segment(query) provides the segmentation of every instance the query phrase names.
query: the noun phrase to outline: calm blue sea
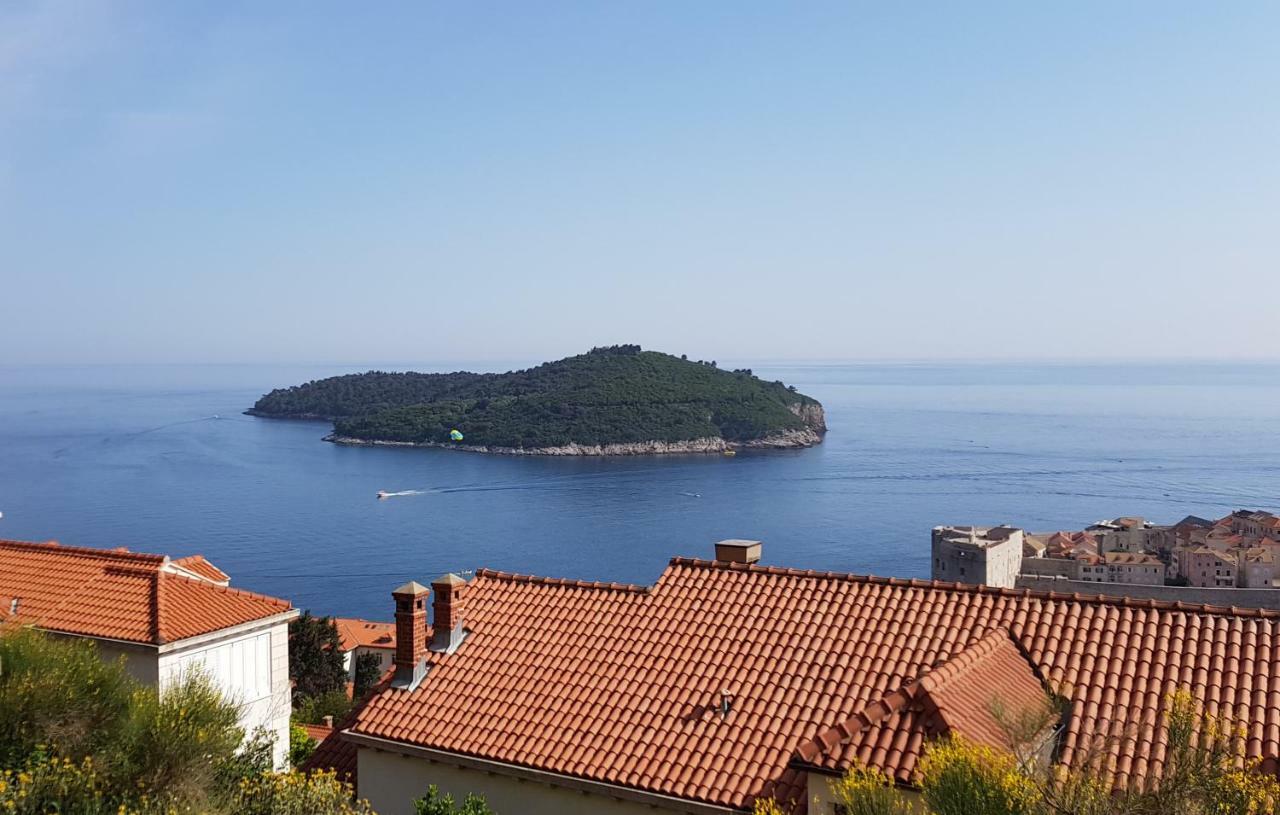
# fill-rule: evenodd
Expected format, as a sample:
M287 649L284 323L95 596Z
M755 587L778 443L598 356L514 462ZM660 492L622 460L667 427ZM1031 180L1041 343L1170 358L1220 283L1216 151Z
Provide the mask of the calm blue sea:
M1280 365L1158 365L868 364L771 367L740 361L768 379L782 379L824 402L831 433L816 449L722 457L579 459L507 458L444 451L344 448L321 442L328 425L249 418L240 414L266 389L358 369L327 366L0 367L0 537L183 554L202 552L231 574L235 585L282 596L321 612L389 618L391 589L405 580L482 567L590 579L651 583L672 555L709 556L714 540L729 537L763 538L767 563L902 576L928 576L929 528L938 523L1010 523L1039 530L1079 527L1104 517L1133 513L1166 522L1190 513L1213 517L1242 506L1280 509ZM420 493L378 502L377 490L416 490ZM417 370L450 370L463 366L418 366Z

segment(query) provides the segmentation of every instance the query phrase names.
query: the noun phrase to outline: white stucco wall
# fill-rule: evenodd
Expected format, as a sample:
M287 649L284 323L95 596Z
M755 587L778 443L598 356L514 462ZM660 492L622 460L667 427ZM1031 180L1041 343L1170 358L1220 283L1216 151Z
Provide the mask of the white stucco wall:
M354 682L355 676L355 665L359 655L368 652L379 656L379 667L380 673L384 673L391 667L394 656L394 650L383 648L371 648L359 646L352 650L344 653L344 668L349 682Z
M158 675L161 688L181 677L185 671L200 669L207 673L228 698L241 706L241 725L248 735L262 727L275 738L274 758L277 769L283 769L287 764L291 702L291 690L288 672L288 626L286 621L238 630L208 639L202 637L186 646L181 642L159 655Z
M678 808L666 808L630 801L624 801L530 780L522 780L495 773L457 767L413 757L361 747L358 751L358 796L367 799L379 815L413 815L413 799L424 795L431 783L459 803L471 792L484 796L491 809L498 815L655 815L686 812Z

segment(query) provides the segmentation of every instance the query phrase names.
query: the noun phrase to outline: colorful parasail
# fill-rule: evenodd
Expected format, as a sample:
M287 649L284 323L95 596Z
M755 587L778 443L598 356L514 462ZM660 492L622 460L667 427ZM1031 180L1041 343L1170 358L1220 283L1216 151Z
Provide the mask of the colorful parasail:
M464 437L460 431L456 429L452 429L449 434L452 441L457 442L462 441Z

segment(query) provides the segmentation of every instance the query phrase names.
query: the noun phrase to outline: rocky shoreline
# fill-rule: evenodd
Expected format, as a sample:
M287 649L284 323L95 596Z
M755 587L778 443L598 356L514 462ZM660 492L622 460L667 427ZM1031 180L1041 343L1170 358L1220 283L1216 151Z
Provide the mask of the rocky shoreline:
M794 449L811 447L822 442L822 435L811 428L787 431L758 439L741 442L730 442L720 437L708 437L674 442L654 441L597 445L582 445L574 443L561 446L526 448L458 444L439 442L405 442L359 439L331 434L324 437L324 441L343 445L424 448L436 448L505 455L572 456L612 456L720 453L745 449Z

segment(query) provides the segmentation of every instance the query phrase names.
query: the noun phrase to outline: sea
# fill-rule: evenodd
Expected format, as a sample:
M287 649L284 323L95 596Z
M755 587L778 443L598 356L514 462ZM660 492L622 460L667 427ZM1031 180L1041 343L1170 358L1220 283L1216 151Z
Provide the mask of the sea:
M442 364L384 365L0 366L0 537L181 555L202 553L232 576L233 585L289 599L315 613L390 619L392 589L405 581L482 568L591 580L652 584L673 556L711 557L715 541L726 538L762 539L765 564L905 577L929 577L930 528L940 524L1011 524L1037 531L1077 529L1104 518L1130 514L1169 523L1189 514L1215 518L1241 507L1280 510L1280 364L757 363L736 361L765 379L781 379L823 402L830 430L823 445L803 450L691 456L594 458L508 457L443 450L344 447L323 442L326 423L252 418L241 413L270 388L371 368L440 371L468 367ZM379 501L378 490L403 494Z

